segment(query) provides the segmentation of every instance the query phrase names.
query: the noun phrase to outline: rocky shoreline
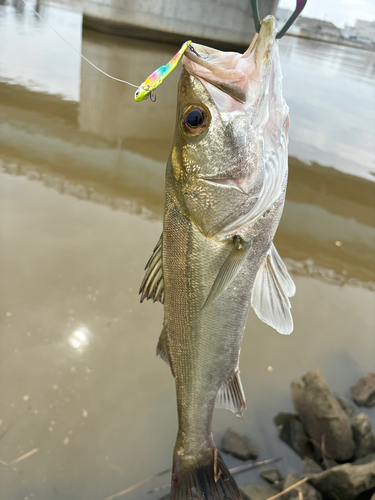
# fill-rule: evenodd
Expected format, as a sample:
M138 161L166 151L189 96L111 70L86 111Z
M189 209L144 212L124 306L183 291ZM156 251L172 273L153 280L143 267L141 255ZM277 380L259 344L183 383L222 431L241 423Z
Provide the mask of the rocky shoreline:
M303 461L303 471L283 477L280 471L274 467L261 471L259 475L269 485L263 486L249 484L240 488L243 500L343 500L375 500L375 435L368 414L357 410L359 406L370 408L375 407L375 373L369 373L355 384L351 389L351 395L355 404L347 399L334 395L328 386L323 374L317 369L291 382L291 395L296 413L279 413L273 420L279 431L279 436ZM248 436L242 436L229 428L223 436L220 447L221 451L238 459L246 461L257 459L259 451ZM168 495L159 500L169 500Z
M268 486L247 485L241 488L243 500L269 500L274 497L289 500L375 500L375 437L369 416L363 412L356 414L356 408L352 402L340 397L336 398L329 388L321 371L311 371L301 378L293 381L291 385L291 394L296 414L280 413L274 419L275 424L279 429L279 437L302 458L304 466L300 473L287 475L284 479L278 469L271 469L261 472L260 476L271 485ZM375 406L375 373L369 373L351 388L352 397L356 404L370 408ZM248 437L244 438L242 443L235 451L228 449L228 436L233 444L239 441L240 436L228 429L223 439L225 447L221 446L222 450L240 458L238 450L245 456L244 446L251 450L255 450ZM298 487L285 491L302 480L306 481Z

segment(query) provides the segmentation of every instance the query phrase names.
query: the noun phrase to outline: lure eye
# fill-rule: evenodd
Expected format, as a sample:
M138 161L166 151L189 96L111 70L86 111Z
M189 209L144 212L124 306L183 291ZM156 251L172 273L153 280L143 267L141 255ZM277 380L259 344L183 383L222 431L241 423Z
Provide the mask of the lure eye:
M181 122L181 126L184 132L188 135L193 136L197 136L201 134L207 127L209 119L208 113L206 109L202 107L198 106L190 105L185 108L183 112Z

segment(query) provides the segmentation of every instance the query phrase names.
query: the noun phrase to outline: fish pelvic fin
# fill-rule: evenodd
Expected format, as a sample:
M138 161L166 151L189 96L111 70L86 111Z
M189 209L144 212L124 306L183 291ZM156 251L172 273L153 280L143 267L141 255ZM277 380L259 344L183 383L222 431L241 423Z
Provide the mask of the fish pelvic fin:
M161 235L157 244L145 268L146 272L140 287L139 293L141 296L140 300L142 303L145 298L164 303L164 280L163 276L162 253L162 249L163 235Z
M276 329L279 333L287 335L293 331L293 321L290 309L291 305L288 297L294 296L295 290L295 286L285 266L274 245L272 244L271 248L259 270L256 276L252 292L251 301L251 305L255 312L262 321Z
M211 304L216 301L223 291L231 284L238 274L244 263L252 245L252 240L246 241L239 236L235 236L233 248L224 262L213 284L205 302L202 308L203 309L207 307Z
M242 410L246 408L246 403L245 396L240 377L240 373L238 368L237 368L232 378L228 381L223 384L219 390L216 398L215 407L218 408L228 409L235 413L237 417L242 418Z
M165 333L164 326L160 335L156 350L156 354L164 361L169 365L169 361L168 357L166 341L165 337Z
M241 500L241 494L235 481L229 471L216 447L212 453L210 460L203 465L192 464L186 465L181 458L177 458L172 476L172 484L170 500L206 500L210 499L221 500Z

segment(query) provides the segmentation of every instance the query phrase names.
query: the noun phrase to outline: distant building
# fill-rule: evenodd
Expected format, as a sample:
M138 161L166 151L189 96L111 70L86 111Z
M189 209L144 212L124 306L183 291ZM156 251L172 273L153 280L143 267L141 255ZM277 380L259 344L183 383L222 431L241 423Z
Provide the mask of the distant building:
M341 31L341 35L343 36L343 38L350 40L357 40L357 33L355 27L354 27L346 25L345 26Z
M370 43L375 43L375 21L372 22L360 20L357 20L355 25L355 29L357 40L360 41Z
M332 23L327 21L316 19L304 17L300 17L296 22L296 26L300 27L301 35L306 35L314 37L317 36L317 37L337 39L341 37L341 30Z

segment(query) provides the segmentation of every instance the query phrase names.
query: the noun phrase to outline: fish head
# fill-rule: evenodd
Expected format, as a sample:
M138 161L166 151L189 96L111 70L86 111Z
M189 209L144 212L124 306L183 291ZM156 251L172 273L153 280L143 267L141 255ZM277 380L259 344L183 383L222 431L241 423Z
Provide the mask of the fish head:
M285 179L285 157L288 127L288 110L281 92L281 73L278 55L278 42L276 38L276 20L271 15L262 21L261 30L245 53L225 52L193 43L185 53L183 60L183 70L179 81L176 131L170 161L172 174L171 179L174 191L192 220L204 234L210 237L236 231L245 219L251 220L252 216L280 193L280 179Z

